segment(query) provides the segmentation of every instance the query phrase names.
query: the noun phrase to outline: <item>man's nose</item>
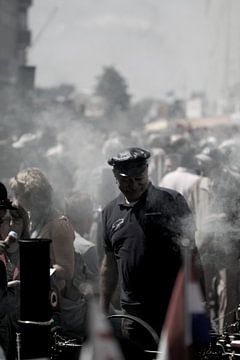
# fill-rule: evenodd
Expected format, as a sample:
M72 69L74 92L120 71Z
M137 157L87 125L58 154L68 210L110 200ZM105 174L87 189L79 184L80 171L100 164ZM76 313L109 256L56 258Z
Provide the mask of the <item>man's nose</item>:
M138 181L134 179L136 178L129 178L129 185L133 186L137 185L138 182L136 182Z

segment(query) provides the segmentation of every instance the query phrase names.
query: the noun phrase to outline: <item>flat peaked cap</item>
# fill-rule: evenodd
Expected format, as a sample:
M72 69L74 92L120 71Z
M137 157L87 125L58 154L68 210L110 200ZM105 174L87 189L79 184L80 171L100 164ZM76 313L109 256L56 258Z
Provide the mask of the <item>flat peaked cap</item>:
M151 155L149 151L136 147L130 147L132 148L127 148L108 160L108 164L112 166L121 176L135 176L140 174L146 169L147 165L147 160L150 156Z

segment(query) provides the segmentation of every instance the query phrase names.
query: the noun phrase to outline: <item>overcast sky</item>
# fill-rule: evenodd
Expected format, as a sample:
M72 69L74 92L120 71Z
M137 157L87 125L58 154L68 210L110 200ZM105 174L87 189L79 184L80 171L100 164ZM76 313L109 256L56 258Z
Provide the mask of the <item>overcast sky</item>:
M232 2L232 7L237 6L237 0L84 0L34 0L33 5L29 13L29 26L32 31L32 46L29 52L29 64L37 66L36 84L42 86L48 86L57 85L64 82L75 84L79 90L91 91L95 83L96 76L100 74L103 66L108 65L114 65L126 79L134 99L138 99L146 97L160 97L168 91L173 89L180 95L186 95L192 90L219 91L223 85L226 58L225 53L228 24L227 20L228 4ZM234 14L240 13L233 8L230 15L234 26ZM234 70L235 59L230 59L232 63L231 72L240 70ZM233 25L230 32L235 32Z

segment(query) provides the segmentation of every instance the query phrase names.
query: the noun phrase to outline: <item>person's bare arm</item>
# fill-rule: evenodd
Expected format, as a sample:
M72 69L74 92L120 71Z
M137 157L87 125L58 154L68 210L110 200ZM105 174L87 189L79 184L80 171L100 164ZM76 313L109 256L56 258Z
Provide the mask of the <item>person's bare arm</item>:
M51 230L50 235L52 240L53 254L53 258L51 259L52 265L56 270L55 274L58 279L67 281L71 279L73 275L74 271L74 250L73 243L75 235L72 227L68 219L63 217L54 221L51 226Z
M112 252L106 252L106 253L103 260L100 272L100 303L101 307L104 312L104 313L108 314L110 305L110 302L117 284L118 280L118 272L117 265L116 261Z

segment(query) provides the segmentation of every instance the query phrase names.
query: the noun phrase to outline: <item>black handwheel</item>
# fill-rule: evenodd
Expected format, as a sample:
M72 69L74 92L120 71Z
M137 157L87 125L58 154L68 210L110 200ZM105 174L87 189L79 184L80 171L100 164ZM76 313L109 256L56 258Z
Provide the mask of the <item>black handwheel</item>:
M114 315L109 315L107 318L110 320L115 318L120 319L129 319L139 324L150 334L156 345L160 344L159 343L159 337L155 330L145 321L135 316L124 314L112 314Z

